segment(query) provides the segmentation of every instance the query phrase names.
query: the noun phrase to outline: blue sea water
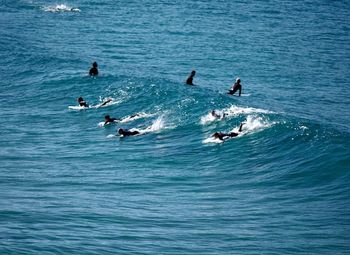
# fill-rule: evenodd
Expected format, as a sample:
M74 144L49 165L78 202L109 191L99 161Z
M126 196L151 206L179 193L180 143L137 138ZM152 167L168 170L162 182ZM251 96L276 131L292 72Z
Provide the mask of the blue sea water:
M214 0L135 1L89 0L54 1L4 0L0 6L0 53L2 78L0 82L0 254L350 254L350 75L350 5L348 1L317 1L268 0L264 1ZM246 122L243 135L219 143L210 138L215 131L229 132L237 129L241 121ZM69 111L80 95L91 105L96 105L106 98L113 98L115 103L106 107ZM107 114L121 119L136 113L145 113L144 118L103 127L98 126ZM238 76L242 79L243 93L241 97L226 95L227 90ZM122 138L114 135L119 127L144 131L144 135ZM209 114L212 109L228 112L229 116L221 120L213 120ZM88 71L93 61L98 61L100 76L93 78L88 77ZM197 71L194 82L197 86L185 86L184 82L193 68Z

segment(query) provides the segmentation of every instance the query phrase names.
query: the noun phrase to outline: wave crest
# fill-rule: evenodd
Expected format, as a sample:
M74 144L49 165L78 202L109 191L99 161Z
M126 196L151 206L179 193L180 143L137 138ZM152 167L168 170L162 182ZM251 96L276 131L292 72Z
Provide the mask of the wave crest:
M68 6L64 4L57 4L59 5L51 6L45 6L41 8L46 12L81 12L81 10L79 8L73 7Z

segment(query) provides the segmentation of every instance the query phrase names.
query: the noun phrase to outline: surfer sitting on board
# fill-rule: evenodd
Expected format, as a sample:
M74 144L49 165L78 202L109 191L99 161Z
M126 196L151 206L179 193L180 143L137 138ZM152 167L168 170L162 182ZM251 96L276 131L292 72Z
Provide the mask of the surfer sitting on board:
M229 91L228 94L233 95L238 89L239 91L239 96L241 96L242 85L240 84L240 80L241 81L239 77L236 80L236 81L232 87Z
M98 75L98 71L97 66L98 68L97 62L94 62L92 65L92 67L89 72L89 75L92 76L97 76Z
M115 118L111 118L110 115L106 115L105 118L105 120L104 125L105 125L115 122L120 121L120 119Z
M225 137L235 137L239 135L239 133L233 132L227 133L215 132L212 136L217 139L224 140ZM241 123L239 128L238 132L242 132L242 126L246 123Z
M196 73L196 72L197 71L193 70L188 78L187 77L186 84L189 85L195 85L193 83L193 79Z
M140 134L140 132L135 130L136 131L131 131L124 129L120 128L118 131L119 135L124 136L131 136L135 135Z
M86 103L82 97L79 97L77 100L80 106L83 107L89 107L87 103Z

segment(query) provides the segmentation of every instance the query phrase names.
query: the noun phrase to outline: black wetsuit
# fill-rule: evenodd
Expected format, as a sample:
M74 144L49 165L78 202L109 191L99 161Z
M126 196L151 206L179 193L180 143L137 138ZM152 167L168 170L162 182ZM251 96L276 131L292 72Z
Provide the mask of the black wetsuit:
M233 87L233 88L229 90L228 94L233 95L238 89L239 91L239 96L241 96L241 92L242 88L241 84L236 82Z
M126 136L131 136L135 135L140 134L139 131L132 131L126 130L122 130L122 131L121 135Z
M98 74L98 69L96 67L92 67L89 72L89 75L92 76L97 76Z
M110 119L106 120L104 124L107 125L109 123L111 123L116 121L120 121L120 119L114 118L108 118Z
M84 101L80 101L79 104L81 107L89 107L87 103Z
M234 137L238 136L238 133L232 132L227 134L223 133L216 133L215 137L221 140L224 140L225 137Z
M224 137L235 137L239 135L240 134L235 132L225 133L217 132L213 135L216 139L217 138L221 140L224 140ZM241 123L239 128L238 132L242 132L242 128L244 124L245 123Z
M191 76L187 78L186 83L188 85L193 85L193 76Z

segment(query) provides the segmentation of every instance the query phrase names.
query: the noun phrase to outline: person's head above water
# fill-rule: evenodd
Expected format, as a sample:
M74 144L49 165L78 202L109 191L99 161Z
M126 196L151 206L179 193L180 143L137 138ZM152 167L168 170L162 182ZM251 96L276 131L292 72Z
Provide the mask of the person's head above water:
M76 100L79 102L84 101L82 97L80 97Z
M193 70L192 69L191 76L193 76L197 73L195 72L197 71Z
M237 77L236 80L237 83L241 83L239 82L241 81L239 77Z
M214 138L219 138L220 137L220 133L219 132L215 132L213 135Z
M110 115L105 115L105 117L103 117L107 120L110 119Z
M119 134L123 134L124 130L121 128L119 128L118 131Z
M98 66L97 62L95 62L91 65L95 68L99 67Z

